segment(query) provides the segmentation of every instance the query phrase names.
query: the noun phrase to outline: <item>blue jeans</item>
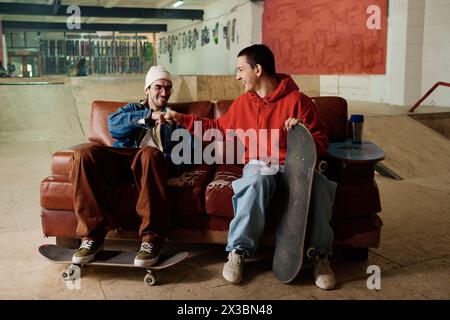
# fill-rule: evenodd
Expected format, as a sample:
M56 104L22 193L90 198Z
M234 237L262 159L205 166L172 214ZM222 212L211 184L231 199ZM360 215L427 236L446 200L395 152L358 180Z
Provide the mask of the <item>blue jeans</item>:
M226 251L237 249L244 251L246 255L253 255L257 249L259 240L263 233L265 225L268 205L276 189L279 180L284 171L284 166L279 167L278 173L274 174L265 174L260 170L265 166L260 163L254 163L250 162L244 168L242 178L233 181L232 184L234 195L232 199L234 212L234 217L230 223ZM331 255L334 236L333 231L329 224L331 218L332 210L336 188L336 184L330 181L322 174L316 171L314 176L310 206L310 213L312 216L310 222L310 237L309 241L318 254Z

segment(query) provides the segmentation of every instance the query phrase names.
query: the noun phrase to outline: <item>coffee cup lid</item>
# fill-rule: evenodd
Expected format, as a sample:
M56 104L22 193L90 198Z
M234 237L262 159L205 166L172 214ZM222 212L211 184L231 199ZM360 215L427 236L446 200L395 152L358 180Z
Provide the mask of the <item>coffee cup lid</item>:
M351 115L350 121L353 122L364 122L364 115L352 114L354 115Z

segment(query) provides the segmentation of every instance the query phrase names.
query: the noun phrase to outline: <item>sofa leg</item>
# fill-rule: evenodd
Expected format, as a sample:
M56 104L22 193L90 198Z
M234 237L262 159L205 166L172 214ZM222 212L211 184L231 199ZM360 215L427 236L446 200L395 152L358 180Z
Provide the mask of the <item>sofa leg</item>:
M368 260L368 251L369 251L367 247L354 247L346 246L342 248L342 254L344 258L344 259L348 260L353 261L363 262Z
M71 249L76 249L80 246L81 242L79 238L74 238L60 237L56 237L56 244L63 247Z

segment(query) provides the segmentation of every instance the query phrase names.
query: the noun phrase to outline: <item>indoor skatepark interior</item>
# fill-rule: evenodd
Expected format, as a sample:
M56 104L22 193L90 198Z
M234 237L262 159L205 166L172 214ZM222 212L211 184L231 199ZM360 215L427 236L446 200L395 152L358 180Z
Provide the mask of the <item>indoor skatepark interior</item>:
M174 8L175 0L24 0L18 1L0 0L0 77L0 288L0 300L329 300L450 300L450 77L450 0L322 0L319 4L311 0L183 0L178 8ZM306 269L289 285L279 283L272 271L272 248L262 247L254 258L246 260L243 282L236 286L222 278L222 269L227 256L224 245L206 244L166 243L168 252L190 251L190 258L171 268L161 272L158 286L147 287L143 281L145 270L113 267L85 266L78 287L71 287L59 277L66 266L51 263L38 254L38 249L41 244L55 243L55 239L42 236L40 182L51 174L51 157L54 152L88 141L91 105L94 100L136 102L144 97L143 87L146 71L153 65L163 65L172 73L173 91L169 102L233 100L244 92L241 81L236 81L236 56L244 47L265 42L274 52L278 71L290 74L302 92L311 97L340 96L348 101L348 115L364 114L363 139L371 141L384 151L385 157L375 175L381 199L380 217L383 222L379 247L369 249L368 261L361 262L345 259L339 250L330 259L337 281L336 289L328 291L316 287L311 269ZM65 5L82 6L82 24L94 28L87 32L67 31L65 14ZM137 239L118 241L111 230L105 246L110 249L136 251L140 243ZM409 109L439 80L449 86L440 86L412 113ZM147 12L149 18L142 18L141 10L153 8L173 10L170 18ZM87 76L73 74L74 66L82 56L87 58ZM128 7L127 17L109 16L106 9ZM373 270L380 270L380 286L375 288L371 284ZM373 4L380 10L381 23L366 9ZM103 18L91 14L88 5L105 11ZM49 13L37 16L30 3ZM193 10L190 17L185 9Z
M339 283L337 289L329 292L318 289L314 284L312 275L308 270L291 285L278 283L271 270L270 248L263 248L256 259L247 263L244 282L238 286L227 283L220 274L226 254L222 245L169 244L173 250L189 250L192 257L174 268L161 272L161 285L149 288L143 282L144 270L87 266L82 271L81 290L69 290L58 275L64 266L52 264L39 256L37 249L41 244L54 243L54 239L42 237L40 221L39 188L40 181L50 174L50 155L61 148L86 141L83 117L87 121L88 100L94 98L123 101L135 101L140 95L142 76L129 81L125 90L117 90L113 84L110 89L92 83L88 86L73 85L69 79L45 79L49 84L0 85L3 125L0 129L0 159L1 193L0 223L2 241L0 290L2 299L445 299L450 297L450 289L444 280L450 271L450 196L450 142L448 138L411 117L405 107L354 101L349 101L349 114L360 113L365 114L364 137L381 147L386 152L386 159L382 162L404 180L397 180L376 174L376 180L380 190L383 224L380 248L370 249L369 260L363 263L347 261L337 256L331 261ZM434 117L442 127L449 128L447 108L421 106L416 112L418 117ZM367 268L372 264L381 268L381 290L367 289ZM110 248L136 249L138 242L121 243L111 240L108 244ZM107 83L113 83L119 79L111 78ZM72 91L77 93L79 99L74 99Z

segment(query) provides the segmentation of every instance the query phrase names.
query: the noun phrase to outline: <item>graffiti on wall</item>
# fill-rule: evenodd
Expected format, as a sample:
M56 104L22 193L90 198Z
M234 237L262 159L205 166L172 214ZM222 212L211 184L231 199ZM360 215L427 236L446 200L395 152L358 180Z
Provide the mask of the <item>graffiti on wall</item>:
M192 50L196 50L198 42L201 46L205 46L211 43L218 44L222 38L228 51L231 43L238 43L238 35L236 31L236 17L232 21L228 20L223 24L222 29L219 22L217 22L211 27L206 25L202 28L200 30L196 27L192 29L181 31L175 34L166 34L158 39L158 56L169 55L169 63L172 63L174 58L174 50L181 51L189 49ZM222 37L218 34L222 31Z

